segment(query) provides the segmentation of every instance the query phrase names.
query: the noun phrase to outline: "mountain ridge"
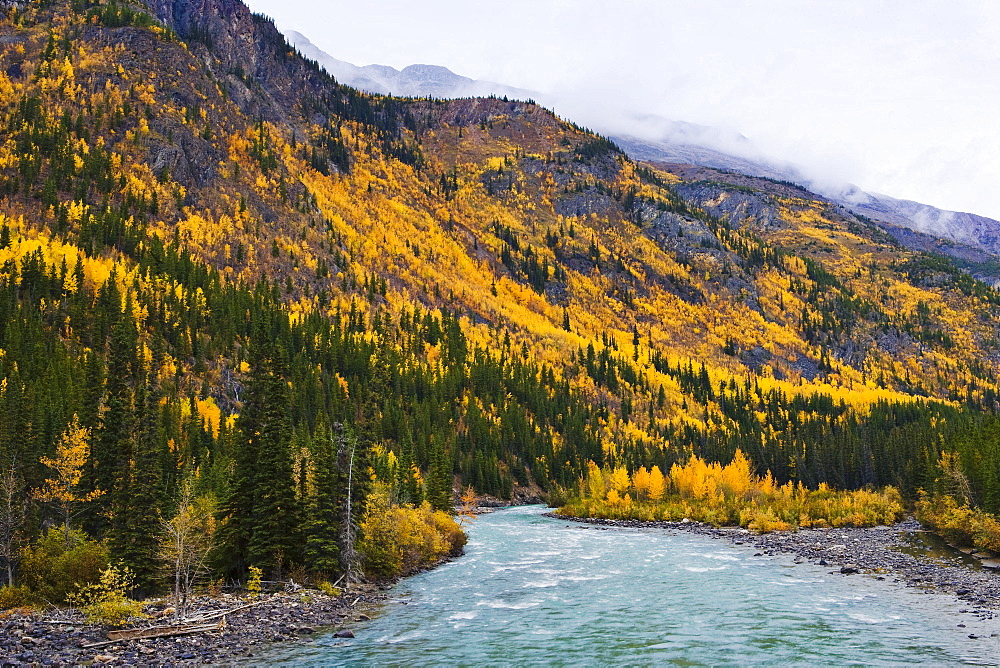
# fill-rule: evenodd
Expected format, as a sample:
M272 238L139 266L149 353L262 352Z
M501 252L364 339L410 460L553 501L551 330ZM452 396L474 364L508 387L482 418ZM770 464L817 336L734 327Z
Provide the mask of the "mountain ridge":
M718 130L692 124L636 114L622 114L616 121L593 124L596 130L610 136L634 159L679 164L687 163L799 183L861 215L976 248L995 256L1000 254L1000 221L971 213L944 210L934 206L881 194L866 192L851 184L839 186L819 185L792 165L778 165L766 159L743 157L715 147L721 142L730 148L739 147L741 153L755 155L759 153L746 138L735 134L722 136ZM373 65L358 67L331 57L297 31L287 31L290 42L345 83L372 92L417 97L426 96L448 98L496 95L522 99L539 99L548 105L559 103L543 94L458 75L441 66L412 65L400 71L386 66ZM645 126L647 137L632 136L628 128L631 123L635 129ZM433 70L435 75L431 80L416 74ZM985 279L1000 280L997 276L982 274Z

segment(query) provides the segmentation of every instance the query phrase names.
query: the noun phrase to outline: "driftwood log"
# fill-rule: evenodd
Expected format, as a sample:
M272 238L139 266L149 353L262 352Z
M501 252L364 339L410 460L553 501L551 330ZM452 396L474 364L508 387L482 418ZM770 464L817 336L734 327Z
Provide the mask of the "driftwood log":
M267 599L263 599L245 605L192 618L188 618L181 622L156 626L115 630L109 631L107 635L109 640L82 646L87 649L102 647L125 641L188 635L224 629L226 623L225 616L262 604Z

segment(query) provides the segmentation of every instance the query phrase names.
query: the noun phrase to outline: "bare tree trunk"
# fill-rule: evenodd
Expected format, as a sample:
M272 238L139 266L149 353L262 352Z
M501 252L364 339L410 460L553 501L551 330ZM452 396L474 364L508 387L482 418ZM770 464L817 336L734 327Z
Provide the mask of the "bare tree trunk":
M26 514L26 496L22 493L21 482L17 474L15 465L11 464L10 468L0 477L0 556L4 559L6 567L6 581L8 585L14 585L14 567L21 530Z
M348 475L344 516L342 524L342 535L341 540L342 560L345 570L344 579L346 586L361 580L358 565L359 560L355 545L356 535L353 511L353 473L356 442L353 438L348 437L343 425L334 425L339 432L338 455L338 460L343 460L345 447L349 444L350 449L347 458Z

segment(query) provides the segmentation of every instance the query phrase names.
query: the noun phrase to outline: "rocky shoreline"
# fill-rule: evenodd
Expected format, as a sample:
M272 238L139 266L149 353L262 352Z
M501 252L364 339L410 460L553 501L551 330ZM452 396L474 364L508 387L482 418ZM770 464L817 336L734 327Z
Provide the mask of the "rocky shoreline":
M386 598L381 588L374 585L357 585L335 597L313 590L266 595L253 605L226 615L224 626L218 630L182 636L122 641L89 648L85 645L107 642L107 628L85 623L82 618L74 619L63 612L58 620L45 613L16 614L0 619L0 666L116 666L120 665L161 666L216 664L244 665L275 642L309 643L316 632L339 629L348 637L349 627L355 622L367 620L366 606ZM201 598L191 607L199 614L209 614L247 605L247 600L232 594L212 598ZM148 612L154 614L164 606L150 606Z
M547 517L607 527L654 528L684 531L729 541L734 544L756 548L758 556L782 554L793 554L797 562L807 562L832 568L831 573L839 573L846 576L863 573L936 593L953 595L971 606L965 611L982 619L992 619L1000 610L1000 575L992 570L976 570L968 565L909 554L899 550L905 543L906 536L924 532L920 524L912 518L891 526L856 528L801 529L796 531L759 534L737 527L717 527L692 521L678 522L577 518L546 512Z

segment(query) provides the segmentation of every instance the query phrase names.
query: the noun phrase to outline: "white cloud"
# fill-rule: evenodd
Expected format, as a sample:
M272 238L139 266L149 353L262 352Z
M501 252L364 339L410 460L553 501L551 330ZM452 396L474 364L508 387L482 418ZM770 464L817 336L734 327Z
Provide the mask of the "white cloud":
M551 93L565 109L590 119L624 108L744 134L767 153L803 165L806 170L831 181L852 181L864 188L952 209L1000 217L1000 144L1000 125L994 120L1000 100L1000 3L967 1L771 0L748 2L697 2L693 0L489 0L473 3L450 0L408 0L313 2L306 0L250 0L251 8L274 17L281 28L299 30L332 56L357 64L381 63L399 67L415 63L441 64L463 75Z

